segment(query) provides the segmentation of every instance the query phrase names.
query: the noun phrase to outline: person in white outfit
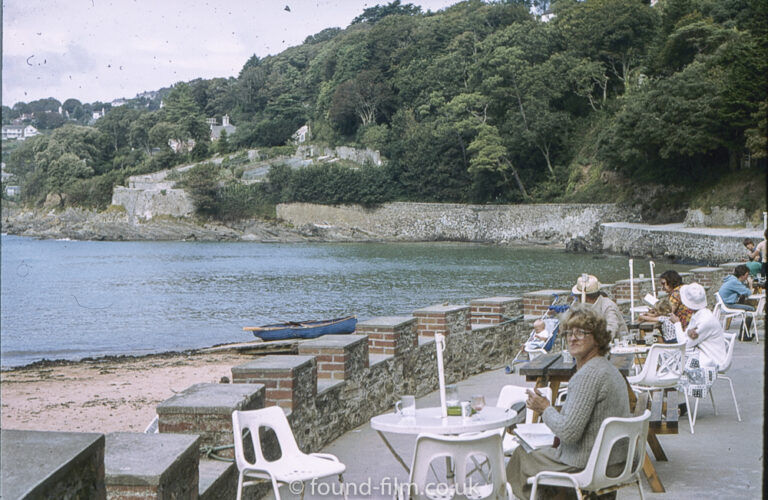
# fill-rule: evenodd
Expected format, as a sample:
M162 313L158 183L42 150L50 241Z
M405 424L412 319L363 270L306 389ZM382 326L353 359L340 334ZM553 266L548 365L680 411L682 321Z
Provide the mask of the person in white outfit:
M678 343L686 342L686 365L690 366L691 358L697 359L699 368L716 368L725 364L727 347L722 326L707 307L706 293L703 287L697 283L680 286L680 296L682 304L695 312L684 332L679 319L674 313L670 317L676 331ZM686 415L688 409L686 403L679 404L680 416ZM686 371L685 377L690 384L693 380L694 375Z
M675 326L679 342L686 342L686 357L697 356L702 367L714 367L725 364L727 347L722 326L707 307L706 291L699 283L693 283L689 285L683 285L680 290L681 302L695 312L684 332L679 319L674 314L670 318Z

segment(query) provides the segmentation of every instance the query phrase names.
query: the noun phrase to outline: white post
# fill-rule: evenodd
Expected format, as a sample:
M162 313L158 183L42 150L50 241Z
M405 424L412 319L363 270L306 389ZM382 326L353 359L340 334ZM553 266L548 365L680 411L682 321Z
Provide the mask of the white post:
M767 228L768 230L768 212L763 212L764 220L764 232Z
M630 312L631 322L634 323L634 297L633 274L633 259L629 259L630 283Z
M650 274L652 285L652 293L655 299L656 297L657 299L657 294L655 286L655 279L654 275L655 263L652 261L649 262L650 270Z
M435 340L438 370L438 377L441 408L441 414L443 418L447 418L446 392L445 387L443 356L443 352L445 348L445 344L444 335L437 333L434 335Z

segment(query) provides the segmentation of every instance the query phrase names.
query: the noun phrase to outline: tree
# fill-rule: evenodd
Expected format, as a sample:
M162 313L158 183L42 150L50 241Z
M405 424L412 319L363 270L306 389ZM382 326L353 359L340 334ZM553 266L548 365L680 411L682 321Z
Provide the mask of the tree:
M350 24L364 23L375 24L390 15L400 15L413 16L421 13L421 7L411 4L401 5L401 0L395 0L385 6L378 5L364 9L363 13L355 18Z
M468 151L472 156L470 162L469 173L477 178L488 177L499 179L495 183L495 188L503 187L509 184L509 173L513 176L524 199L530 198L515 168L507 158L508 154L497 129L487 124L482 124L476 137L468 147Z
M578 58L585 57L603 62L614 76L622 83L625 91L629 88L632 75L642 61L650 42L654 39L659 23L658 13L653 8L639 0L591 0L587 2L559 2L554 5L556 15L553 24L564 37L565 46Z
M48 167L48 183L49 191L60 195L63 201L65 188L77 179L82 179L92 176L94 173L93 169L87 166L85 160L78 158L75 154L69 153L65 153L53 160Z

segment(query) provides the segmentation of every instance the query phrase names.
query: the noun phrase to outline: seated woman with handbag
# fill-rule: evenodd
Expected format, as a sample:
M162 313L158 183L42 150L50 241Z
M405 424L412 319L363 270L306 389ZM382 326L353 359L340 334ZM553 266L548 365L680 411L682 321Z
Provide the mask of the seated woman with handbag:
M610 417L628 417L630 413L626 382L618 370L605 356L609 352L612 336L607 331L605 318L590 304L574 304L561 323L570 353L576 361L577 370L569 382L567 400L560 411L551 406L548 399L529 389L526 407L540 413L543 421L556 436L556 446L535 450L529 453L521 446L516 449L507 466L507 477L516 497L527 500L530 496L531 489L526 480L541 471L577 472L585 467L603 420ZM555 491L546 491L546 498L554 498L558 495L573 494L573 489L551 488ZM610 463L609 472L613 466L620 472L623 463Z

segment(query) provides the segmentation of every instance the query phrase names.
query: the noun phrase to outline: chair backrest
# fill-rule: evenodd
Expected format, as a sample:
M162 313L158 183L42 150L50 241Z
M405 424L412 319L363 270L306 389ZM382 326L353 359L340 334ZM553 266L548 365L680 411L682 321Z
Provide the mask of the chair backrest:
M719 306L720 310L720 314L725 313L735 314L740 315L744 315L744 310L740 309L731 308L726 305L723 300L719 293L720 292L715 292L716 302L717 302L716 307Z
M499 500L508 498L506 491L507 482L502 449L502 438L499 432L493 430L479 433L474 433L456 436L428 434L420 434L417 438L409 482L411 486L410 496L405 497L414 500L426 500L435 497L436 492L444 495L455 487L454 500L464 500L470 498L482 498L492 500ZM455 476L452 484L438 480L431 474L431 465L444 466L445 462L444 458L452 458ZM489 483L484 484L479 478L467 476L475 469L471 456L480 462L487 458L489 466ZM474 488L482 487L486 484L493 485L489 496L480 495Z
M233 411L232 416L236 463L239 469L249 465L264 466L268 464L288 460L294 460L299 456L303 454L297 444L283 409L278 406L273 406L265 408L247 411ZM265 458L260 439L260 428L269 428L273 430L280 448L280 457L274 460ZM245 430L249 431L255 457L255 462L249 462L246 458L243 443L243 437Z
M545 318L544 321L546 325L547 329L551 334L549 338L543 348L545 351L550 352L553 346L558 335L559 329L559 319L555 318Z
M574 475L583 489L593 491L610 486L627 482L636 477L643 464L648 428L648 424L651 413L647 408L640 416L625 418L611 417L604 420L601 426L584 470ZM615 444L626 439L616 449L622 452L623 469L619 475L613 478L607 475L608 462Z
M724 335L726 343L726 357L724 362L722 366L718 366L718 373L725 373L730 367L732 362L734 347L735 347L737 334L735 333L725 333Z
M504 385L501 390L496 405L497 407L507 409L516 403L522 402L524 403L528 398L526 391L529 387L518 386L514 385ZM552 392L550 387L539 388L540 393L550 401ZM526 409L526 423L532 423L533 411L529 409Z
M633 383L640 385L658 387L674 387L683 373L685 358L686 343L670 344L657 344L651 345L641 372Z

